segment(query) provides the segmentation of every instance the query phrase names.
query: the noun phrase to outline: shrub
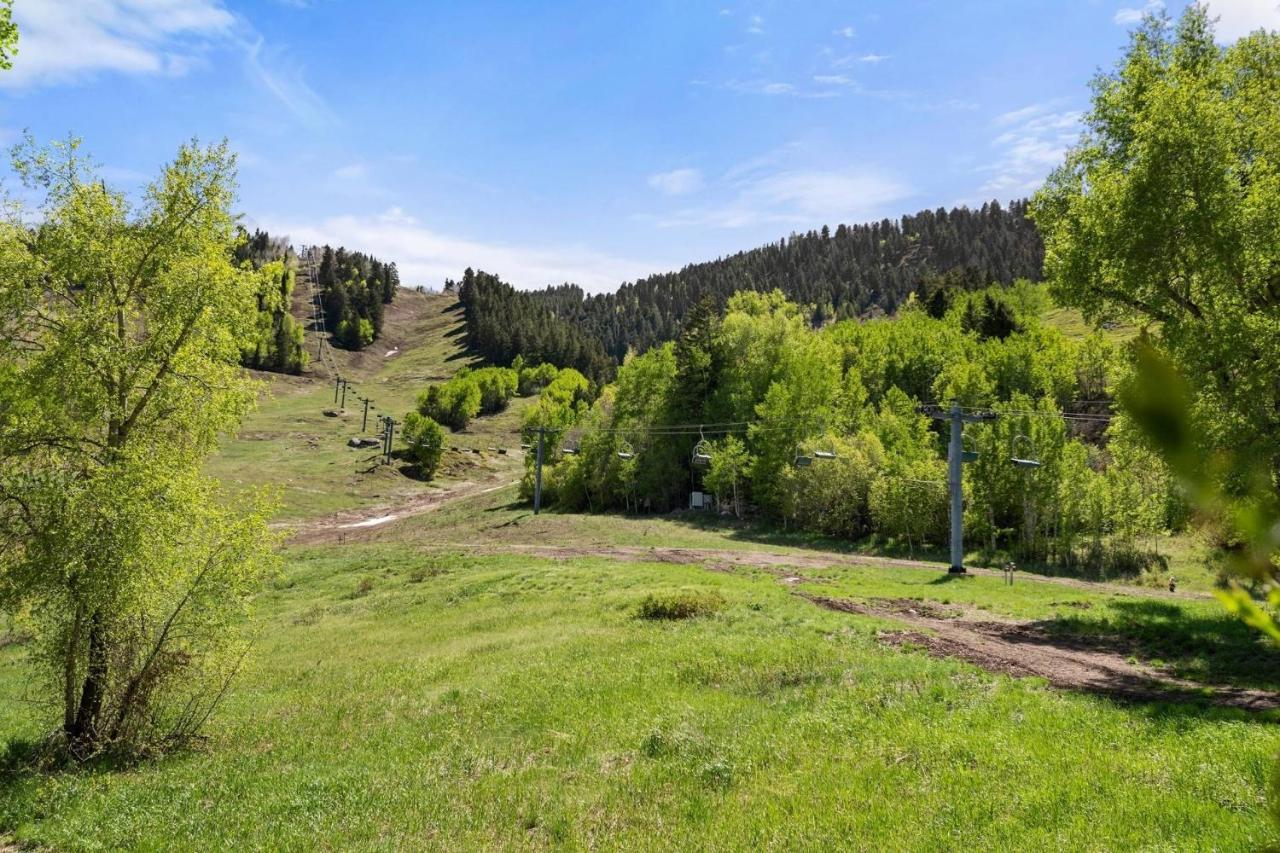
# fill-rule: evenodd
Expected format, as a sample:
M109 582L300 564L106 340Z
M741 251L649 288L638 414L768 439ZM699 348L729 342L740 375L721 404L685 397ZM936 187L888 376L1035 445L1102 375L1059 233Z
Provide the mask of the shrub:
M691 618L715 613L724 606L724 599L718 592L701 590L680 590L648 594L640 603L637 613L639 618L656 620L661 619L673 620Z
M418 469L424 479L431 479L435 474L444 451L444 433L440 425L433 419L415 412L410 412L404 417L402 436L408 446L407 457Z

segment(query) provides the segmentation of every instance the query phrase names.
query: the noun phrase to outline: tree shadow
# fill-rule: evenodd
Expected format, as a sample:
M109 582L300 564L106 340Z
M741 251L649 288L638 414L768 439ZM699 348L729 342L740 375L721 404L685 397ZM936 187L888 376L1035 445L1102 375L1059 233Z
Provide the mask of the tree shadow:
M1225 612L1221 616L1192 613L1170 602L1140 599L1118 599L1110 601L1106 609L1060 616L1027 624L1018 641L1117 653L1153 665L1169 675L1201 683L1225 685L1280 692L1280 651L1257 631Z

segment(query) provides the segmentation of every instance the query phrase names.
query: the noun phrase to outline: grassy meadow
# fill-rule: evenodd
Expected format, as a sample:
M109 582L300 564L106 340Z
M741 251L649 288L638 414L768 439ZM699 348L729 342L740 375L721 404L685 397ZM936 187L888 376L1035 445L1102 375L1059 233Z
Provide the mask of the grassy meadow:
M40 849L761 849L1253 849L1276 840L1266 794L1280 748L1280 714L1164 701L1124 701L989 672L976 665L882 642L882 633L901 627L892 616L836 612L818 606L804 594L861 602L916 601L958 608L987 620L1027 620L1061 636L1105 638L1127 646L1133 659L1197 682L1280 689L1280 656L1204 596L1168 596L1131 586L1068 584L1021 574L1011 588L991 574L951 579L938 570L892 563L849 564L852 545L690 517L534 516L509 486L442 504L438 510L284 549L284 570L255 603L253 656L200 743L185 751L137 764L37 770L25 759L56 724L54 708L38 703L20 637L0 644L0 846ZM438 484L425 485L344 446L353 419L324 417L333 388L314 378L272 380L272 393L209 467L231 485L279 484L285 523L386 507L425 491L463 482L509 482L520 474L520 455L450 453ZM360 390L400 416L423 385L462 363L446 298L411 295L392 329L401 353L348 365ZM515 446L520 402L450 439L452 447ZM707 611L686 619L641 619L642 601L691 592ZM778 572L735 561L733 556L770 554ZM664 549L705 549L678 561L663 559Z

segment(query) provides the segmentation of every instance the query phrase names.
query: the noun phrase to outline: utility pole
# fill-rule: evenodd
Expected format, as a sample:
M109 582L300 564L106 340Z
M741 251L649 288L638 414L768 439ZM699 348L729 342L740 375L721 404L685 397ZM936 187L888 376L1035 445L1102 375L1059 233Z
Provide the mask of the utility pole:
M384 439L384 450L385 464L390 464L394 438L394 428L399 422L389 416L385 416L385 423L386 427Z
M335 393L334 402L336 406L339 402L339 394L341 391L341 404L340 408L345 409L345 398L347 390L351 383L346 379L336 375L335 380Z
M362 433L366 431L367 427L367 417L371 407L370 405L371 401L370 399L361 397L357 394L355 398L363 403Z
M980 413L964 414L958 402L953 400L948 411L932 408L927 412L933 419L949 421L950 431L948 454L948 482L950 498L950 561L949 574L966 574L963 562L963 508L962 469L963 463L977 458L976 452L963 451L963 423L994 420L997 416L993 413Z
M544 442L545 428L540 426L538 429L538 441L536 455L535 482L534 507L534 514L540 513L542 486L542 470L544 451Z

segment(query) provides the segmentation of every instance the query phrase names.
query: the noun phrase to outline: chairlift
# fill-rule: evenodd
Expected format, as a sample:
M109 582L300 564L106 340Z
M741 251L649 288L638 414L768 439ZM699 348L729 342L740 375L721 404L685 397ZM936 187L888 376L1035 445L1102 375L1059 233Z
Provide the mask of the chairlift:
M835 446L830 438L825 420L821 424L823 439L822 445L823 449L815 450L812 455L815 459L832 460L838 458Z
M812 466L813 457L802 454L797 454L794 459L793 462L794 467L801 468Z
M1013 438L1011 445L1011 460L1014 465L1021 468L1032 469L1041 467L1041 462L1038 458L1032 439L1028 435L1020 434ZM1028 449L1026 456L1020 457L1018 453L1019 442L1024 443Z
M617 452L617 454L620 459L627 460L634 458L635 454L631 444L627 441L625 439Z
M704 437L694 447L691 460L693 465L699 467L708 467L711 461L710 444Z
M569 455L576 455L579 453L579 449L575 446L567 445L562 448L562 453Z
M962 440L961 459L963 463L975 462L979 457L979 452L975 449L966 449L965 444L973 446L974 442L968 434L962 434Z

